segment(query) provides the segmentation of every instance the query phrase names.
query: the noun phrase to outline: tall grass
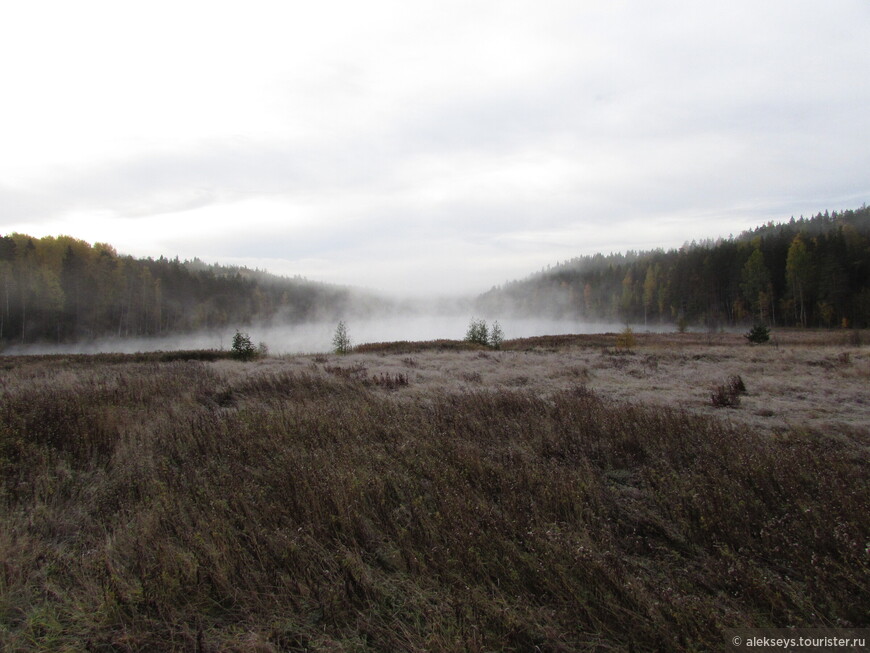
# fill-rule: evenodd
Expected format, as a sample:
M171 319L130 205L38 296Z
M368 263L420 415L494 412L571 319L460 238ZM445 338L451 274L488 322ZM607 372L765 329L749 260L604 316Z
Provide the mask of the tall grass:
M714 650L724 648L723 628L735 626L867 626L870 599L867 454L857 443L792 432L773 439L680 412L608 403L581 387L544 396L528 390L442 392L424 399L347 374L311 375L272 369L247 376L193 361L102 364L83 361L62 364L43 361L8 370L0 383L0 643L3 650L336 651Z

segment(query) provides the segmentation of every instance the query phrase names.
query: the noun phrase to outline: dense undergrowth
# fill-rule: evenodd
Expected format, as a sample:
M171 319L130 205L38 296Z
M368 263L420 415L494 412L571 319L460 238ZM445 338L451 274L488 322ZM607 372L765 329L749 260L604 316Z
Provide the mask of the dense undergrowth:
M221 367L198 361L104 363L78 359L17 365L0 376L0 641L2 650L181 651L430 651L719 650L725 648L723 628L739 626L869 626L867 444L795 432L775 438L674 411L609 403L583 388L546 395L510 390L444 392L424 399L347 375L319 376L237 364Z

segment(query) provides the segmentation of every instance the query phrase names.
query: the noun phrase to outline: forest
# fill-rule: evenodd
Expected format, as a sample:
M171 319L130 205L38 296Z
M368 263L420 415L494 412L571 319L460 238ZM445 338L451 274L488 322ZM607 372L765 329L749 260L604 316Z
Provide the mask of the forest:
M735 237L685 245L679 249L578 257L488 291L476 299L474 310L483 315L530 315L649 325L668 324L713 328L759 323L774 326L827 327L867 327L870 323L870 210L865 206L857 210L827 213L777 224L771 223ZM120 254L108 243L93 244L67 236L37 238L14 233L0 237L0 345L41 342L68 343L109 336L122 338L187 333L200 330L235 328L252 324L293 323L383 312L392 305L385 299L343 287L310 281L301 277L281 277L248 268L205 263L199 259L137 258Z
M342 287L313 282L300 277L286 278L247 268L205 264L199 260L136 258L118 254L112 246L102 243L91 244L68 236L35 238L15 233L0 238L0 343L72 342L107 336L125 337L152 336L242 326L257 322L299 322L319 318L331 318L351 310L358 312L378 307L377 299Z
M661 250L580 257L555 265L528 278L496 287L478 298L478 311L490 314L544 315L648 325L667 324L713 328L758 323L774 326L825 327L867 327L870 323L870 210L865 206L859 209L817 215L777 224L772 222L736 237L686 245L677 250Z

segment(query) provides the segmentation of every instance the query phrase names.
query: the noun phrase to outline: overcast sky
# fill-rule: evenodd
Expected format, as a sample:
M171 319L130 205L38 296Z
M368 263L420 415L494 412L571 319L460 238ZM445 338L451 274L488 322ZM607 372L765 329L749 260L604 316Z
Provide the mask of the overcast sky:
M92 242L109 242L125 255L194 258L397 292L478 291L580 254L678 246L688 240L730 235L765 222L831 209L857 208L870 199L870 4L867 0L591 1L437 0L167 2L15 1L0 8L0 230L41 236L67 234Z

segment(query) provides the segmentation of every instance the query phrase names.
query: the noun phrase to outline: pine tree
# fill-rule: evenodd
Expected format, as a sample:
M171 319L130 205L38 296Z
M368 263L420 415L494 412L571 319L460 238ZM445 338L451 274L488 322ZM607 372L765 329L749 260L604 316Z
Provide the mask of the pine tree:
M500 349L504 339L504 333L498 321L495 321L492 326L489 336L489 344L492 348L497 350Z
M237 330L233 337L232 348L233 356L241 360L251 360L256 354L256 350L248 334Z
M333 347L336 354L347 354L351 348L351 343L345 323L341 320L337 325L333 340Z

